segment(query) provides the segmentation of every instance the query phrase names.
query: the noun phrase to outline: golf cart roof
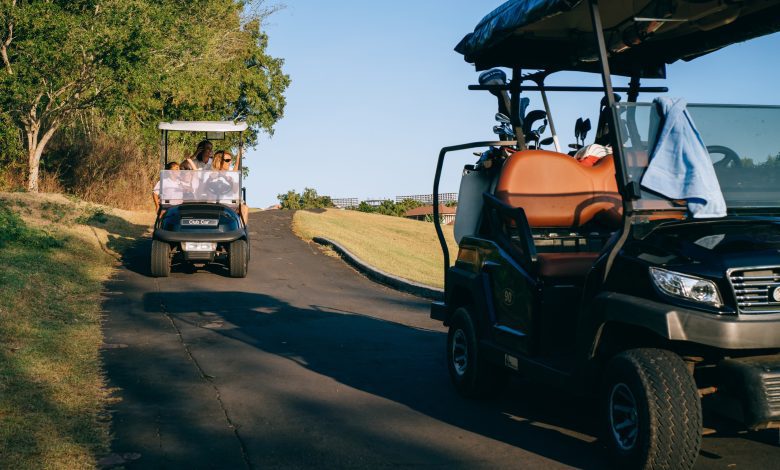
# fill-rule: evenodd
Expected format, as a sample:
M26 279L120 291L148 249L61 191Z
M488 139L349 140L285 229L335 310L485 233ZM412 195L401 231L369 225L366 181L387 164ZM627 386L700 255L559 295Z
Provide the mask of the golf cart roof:
M716 0L600 0L599 7L612 73L629 76L635 75L651 78L664 78L666 65L681 59L689 60L735 43L780 31L780 0L750 0L727 2ZM494 66L526 69L599 71L598 52L588 9L589 0L509 0L482 19L473 31L463 38L454 49L480 71Z
M247 123L242 121L237 122L229 121L172 121L170 122L160 122L158 126L159 130L178 131L211 132L238 132L245 131L248 127Z

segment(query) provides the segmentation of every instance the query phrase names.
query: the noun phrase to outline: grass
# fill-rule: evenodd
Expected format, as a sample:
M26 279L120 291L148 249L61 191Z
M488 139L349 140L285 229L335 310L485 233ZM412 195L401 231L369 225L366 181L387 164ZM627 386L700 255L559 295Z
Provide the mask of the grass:
M58 469L95 468L98 458L109 451L108 408L111 399L104 380L99 351L102 342L100 305L103 282L110 276L117 263L118 253L144 231L153 218L152 213L133 213L84 203L56 195L33 195L21 193L0 193L0 467L19 469L47 468Z
M330 209L321 212L305 211L296 212L293 221L293 228L296 234L307 241L316 236L324 237L339 243L365 262L381 270L409 280L437 287L443 287L443 257L433 224L403 218L345 210ZM452 226L443 226L452 261L457 254L457 246L454 240Z

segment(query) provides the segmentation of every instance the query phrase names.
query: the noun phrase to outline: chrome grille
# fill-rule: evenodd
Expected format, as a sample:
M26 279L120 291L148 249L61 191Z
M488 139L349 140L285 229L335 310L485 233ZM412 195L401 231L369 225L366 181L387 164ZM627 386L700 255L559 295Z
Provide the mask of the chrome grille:
M759 314L780 313L780 303L773 298L774 290L780 287L780 267L737 269L730 271L729 278L736 298L739 314Z
M780 411L780 377L764 377L763 382L766 394L766 398L770 409L774 412Z

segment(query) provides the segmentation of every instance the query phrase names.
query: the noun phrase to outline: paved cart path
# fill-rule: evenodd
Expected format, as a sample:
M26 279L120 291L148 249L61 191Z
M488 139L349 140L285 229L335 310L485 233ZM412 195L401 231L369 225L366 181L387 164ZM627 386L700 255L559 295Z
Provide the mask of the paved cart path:
M149 240L127 254L123 268L107 286L104 358L109 382L119 400L113 408L112 452L134 458L125 465L129 468L364 468L417 466L457 468L604 468L605 462L587 404L518 380L494 400L479 402L459 398L448 381L444 351L445 331L441 324L428 319L428 302L372 283L333 257L296 238L290 231L291 214L282 210L252 214L252 258L247 279L230 279L221 271L188 273L175 268L171 278L155 279L148 276ZM780 468L780 449L761 442L733 437L707 437L699 464L701 468Z

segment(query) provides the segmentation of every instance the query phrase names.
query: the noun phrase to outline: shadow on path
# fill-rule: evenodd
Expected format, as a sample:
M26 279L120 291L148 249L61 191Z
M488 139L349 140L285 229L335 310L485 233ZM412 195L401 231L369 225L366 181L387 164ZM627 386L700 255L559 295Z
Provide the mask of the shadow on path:
M148 313L168 314L183 327L200 328L204 335L188 334L188 340L195 351L207 349L215 333L245 346L220 346L220 352L245 350L246 345L286 359L301 367L331 378L347 386L399 403L435 419L477 434L515 446L564 464L582 468L600 468L604 465L598 444L587 442L575 434L593 434L593 430L582 402L518 381L495 399L482 402L463 399L455 393L446 374L443 333L406 326L354 312L339 312L316 306L296 308L272 296L241 292L196 292L148 293L144 295L144 310ZM574 430L570 435L554 428ZM333 429L337 434L350 430Z

